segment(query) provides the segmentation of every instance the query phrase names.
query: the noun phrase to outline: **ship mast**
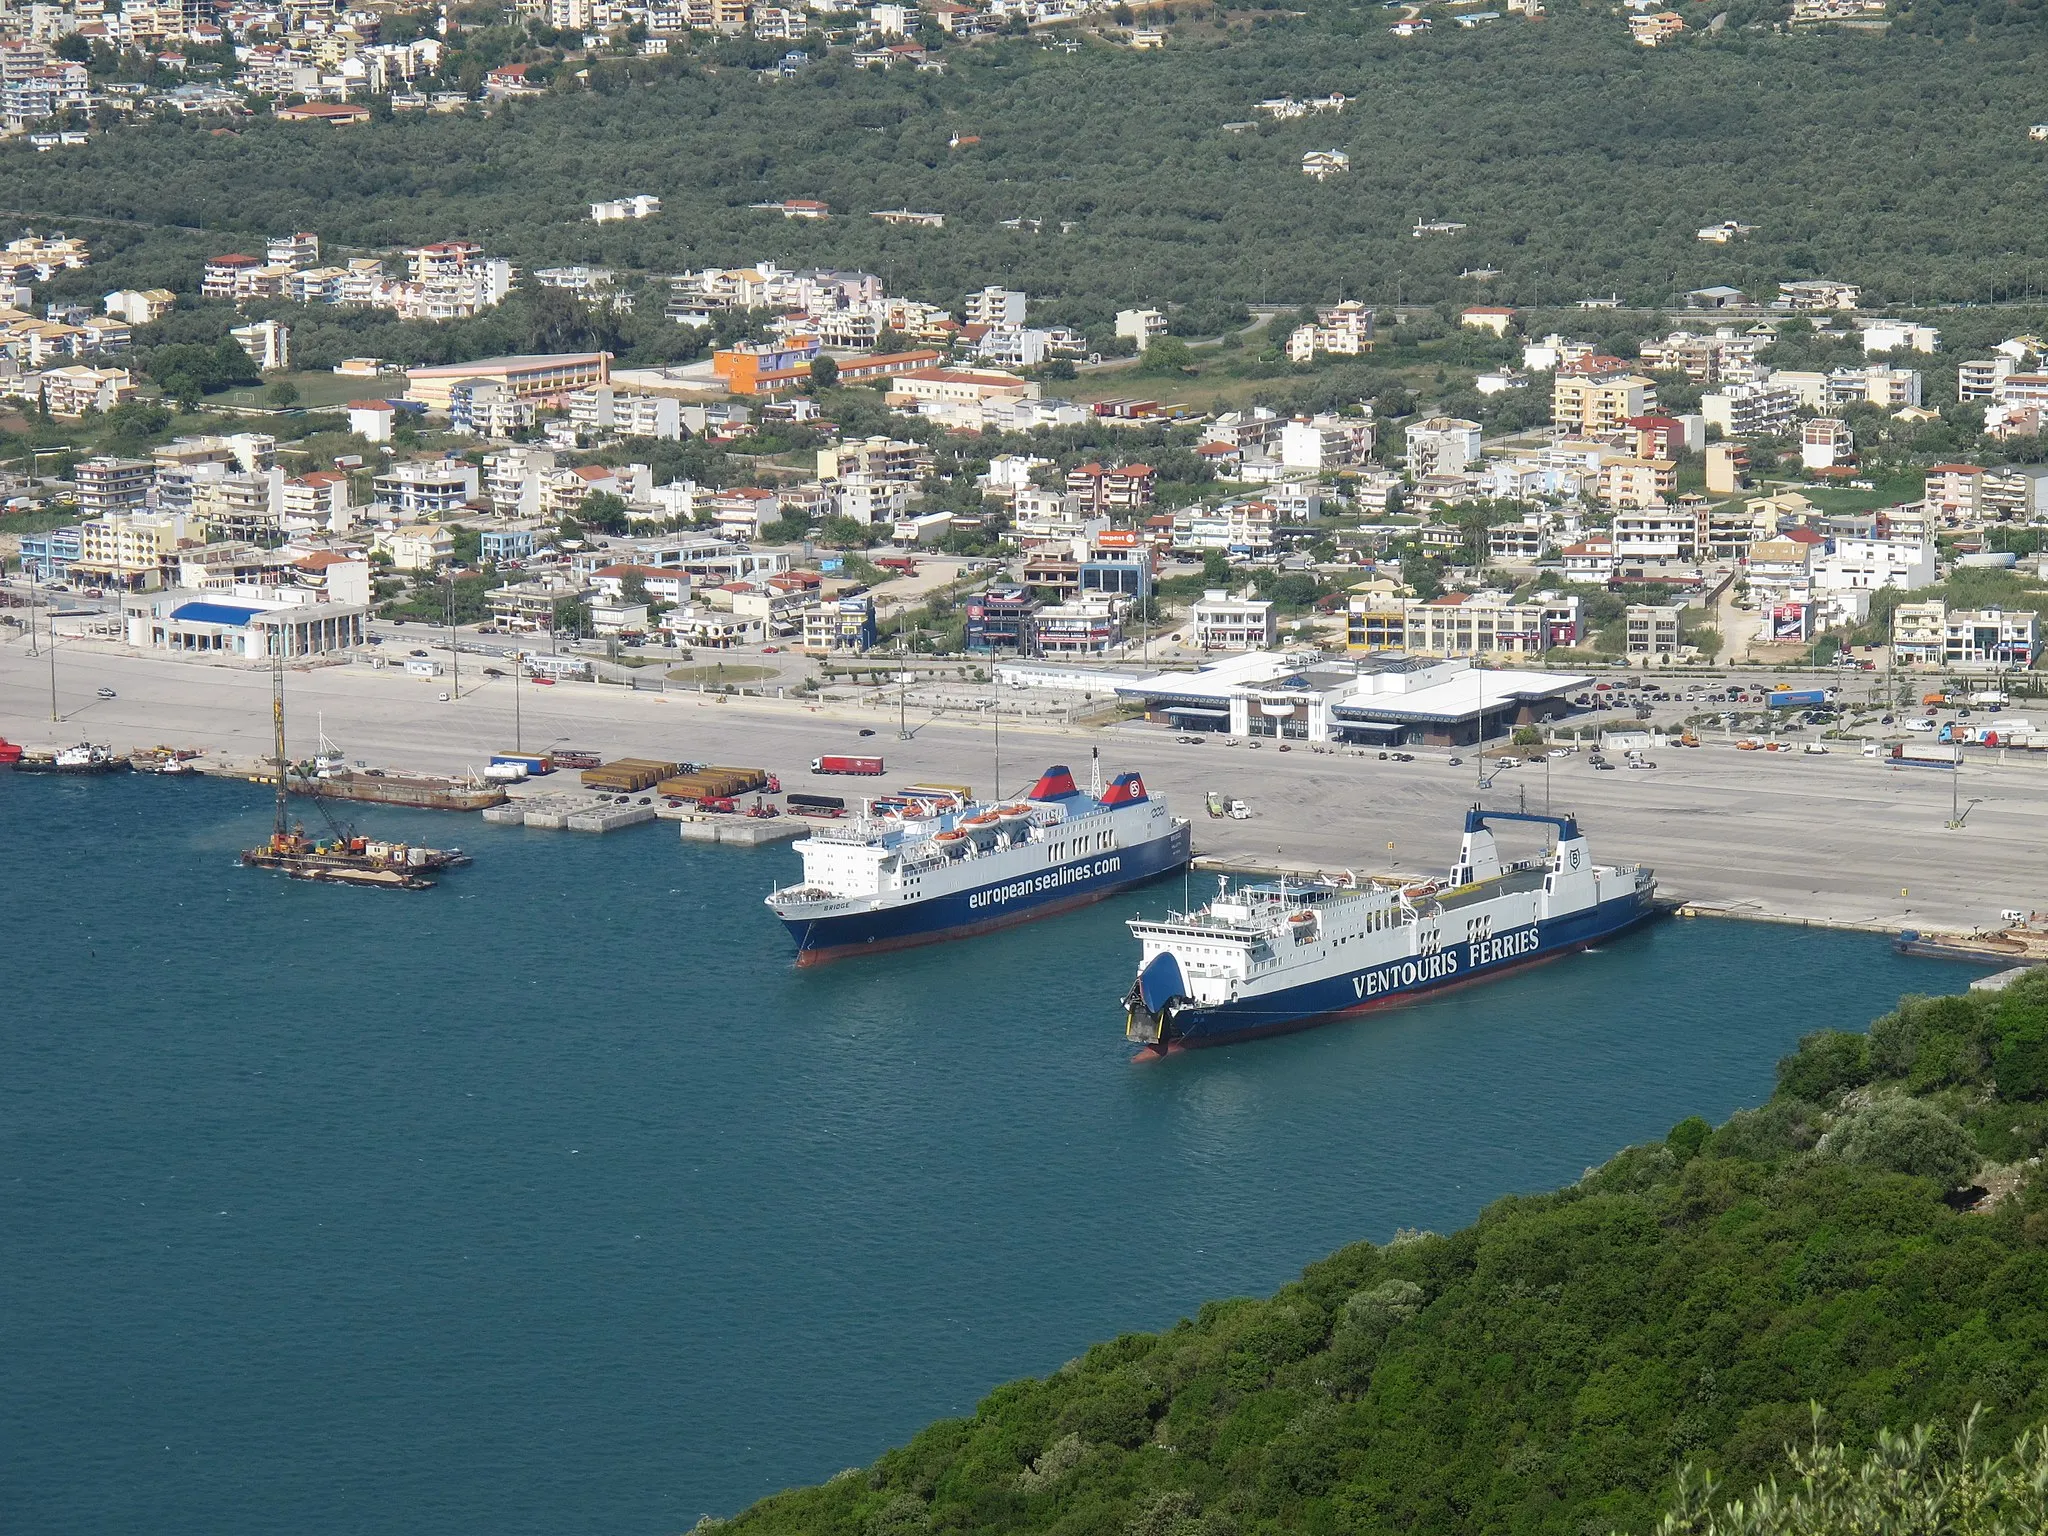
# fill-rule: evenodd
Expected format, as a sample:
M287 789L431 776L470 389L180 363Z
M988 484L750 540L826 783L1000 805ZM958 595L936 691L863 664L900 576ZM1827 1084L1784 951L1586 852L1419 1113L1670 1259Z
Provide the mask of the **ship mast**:
M274 763L276 775L276 800L273 838L280 842L288 835L288 794L286 780L286 754L284 716L284 677L283 632L272 634L272 706L274 733Z

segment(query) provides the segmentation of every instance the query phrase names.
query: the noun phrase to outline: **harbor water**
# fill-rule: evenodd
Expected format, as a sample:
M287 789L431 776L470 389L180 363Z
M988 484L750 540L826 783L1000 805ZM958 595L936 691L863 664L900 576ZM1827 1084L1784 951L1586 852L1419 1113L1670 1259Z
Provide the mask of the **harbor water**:
M861 1462L1015 1375L1048 1372L1098 1338L1170 1324L1210 1297L1268 1291L1344 1242L1461 1225L1499 1194L1547 1188L1694 1112L1717 1118L1768 1094L1774 1060L1814 1027L1860 1027L1906 991L1958 991L1978 969L1894 956L1878 937L1678 920L1487 985L1280 1040L1132 1065L1118 1006L1137 953L1120 919L1181 902L1181 882L987 938L800 971L762 896L797 868L791 852L683 844L666 824L595 839L381 807L348 808L361 831L469 849L478 860L423 894L324 889L237 867L235 852L268 832L269 800L260 785L149 779L0 779L7 921L0 1091L0 1508L10 1529L75 1533L663 1533Z

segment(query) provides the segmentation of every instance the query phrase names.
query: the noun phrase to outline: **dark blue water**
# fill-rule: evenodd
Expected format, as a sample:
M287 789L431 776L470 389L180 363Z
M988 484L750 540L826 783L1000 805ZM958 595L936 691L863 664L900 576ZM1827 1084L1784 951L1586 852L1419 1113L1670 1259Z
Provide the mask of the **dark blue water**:
M992 938L798 974L760 899L794 855L682 846L666 827L592 838L365 808L366 829L471 846L479 862L423 895L319 890L236 868L234 850L264 835L269 807L257 786L148 780L56 781L0 775L6 955L0 1050L0 1518L10 1530L80 1533L661 1533L862 1461L1011 1376L1048 1371L1103 1336L1167 1324L1211 1296L1269 1290L1336 1245L1408 1226L1455 1228L1500 1193L1549 1187L1694 1111L1717 1117L1767 1094L1774 1059L1810 1028L1861 1025L1904 992L1960 989L1972 970L1894 957L1880 940L1759 926L1670 923L1601 951L1429 1003L1278 1041L1129 1065L1117 1005L1135 953L1119 922L1129 899Z

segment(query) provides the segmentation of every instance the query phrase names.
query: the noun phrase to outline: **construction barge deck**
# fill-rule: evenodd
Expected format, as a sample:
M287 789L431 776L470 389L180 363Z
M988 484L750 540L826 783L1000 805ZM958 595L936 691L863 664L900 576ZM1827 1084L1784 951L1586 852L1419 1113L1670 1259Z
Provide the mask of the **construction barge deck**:
M288 787L292 794L313 795L329 799L455 811L480 811L505 804L509 796L496 785L480 785L450 777L369 770L347 770L306 777L296 769L288 777Z

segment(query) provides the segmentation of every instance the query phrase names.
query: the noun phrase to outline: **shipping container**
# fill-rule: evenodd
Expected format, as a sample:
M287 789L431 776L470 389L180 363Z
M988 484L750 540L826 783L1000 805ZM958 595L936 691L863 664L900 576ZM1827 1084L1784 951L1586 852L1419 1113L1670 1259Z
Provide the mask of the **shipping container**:
M844 816L846 812L845 801L839 797L793 793L787 796L786 804L793 814L812 817L834 818Z
M626 758L585 770L580 775L584 787L612 793L635 793L652 787L675 773L676 765L672 763Z
M1826 690L1800 690L1782 689L1769 694L1767 701L1768 707L1773 709L1788 708L1809 708L1823 706L1829 702Z
M838 774L868 776L880 776L885 772L884 759L877 757L855 756L825 756L812 760L811 771L818 774Z
M964 803L972 800L971 786L964 784L954 784L926 781L904 786L898 793L910 798L939 799L950 797Z
M700 801L708 797L728 798L764 787L769 777L764 770L756 768L710 766L680 773L663 780L659 786L659 793L671 798Z

